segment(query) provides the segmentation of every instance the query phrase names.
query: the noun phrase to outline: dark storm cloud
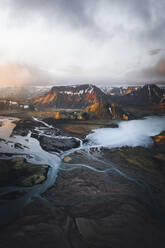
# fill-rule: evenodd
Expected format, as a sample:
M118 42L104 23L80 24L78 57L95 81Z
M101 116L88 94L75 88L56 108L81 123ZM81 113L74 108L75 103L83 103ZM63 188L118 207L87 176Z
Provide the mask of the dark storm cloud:
M149 51L149 55L152 55L150 56L155 55L159 54L159 53L164 51L165 49L153 49Z
M37 16L43 16L48 22L52 22L54 18L56 20L58 19L59 23L62 22L76 26L80 27L85 26L93 26L94 24L92 19L90 15L93 10L94 12L95 5L95 1L93 0L84 1L76 0L10 0L10 4L11 12L14 14L19 14L18 18L21 17L25 18L29 16L33 16L37 14Z
M158 5L152 0L123 0L86 0L82 1L82 0L28 0L9 0L10 6L12 8L19 11L21 16L30 11L35 11L40 12L47 14L52 13L56 14L58 13L71 18L74 24L74 19L79 23L90 23L92 18L93 18L94 12L97 6L102 6L111 10L116 7L124 12L126 11L130 14L136 15L140 17L145 20L150 21L152 16L151 9ZM49 18L52 16L46 16ZM122 11L121 14L122 16Z
M157 1L153 0L87 0L9 0L9 7L11 11L11 15L14 15L15 19L22 25L34 21L33 18L44 17L44 19L50 26L55 28L58 25L64 25L66 28L70 26L71 28L85 30L89 36L94 35L98 38L103 40L108 38L110 39L117 35L122 35L119 30L131 37L129 26L136 23L136 26L134 30L134 38L141 41L146 41L150 39L157 39L155 40L165 39L165 34L164 30L165 22L165 17L164 13L165 5L165 1L161 0ZM110 30L105 32L105 26L100 24L100 20L97 20L96 16L100 9L104 11L108 17L108 18L112 16L115 10L116 15L114 18L114 22L122 19L123 15L129 16L127 25L123 26L122 20L119 25L120 29L114 25Z
M141 39L156 39L160 40L163 36L164 39L165 35L164 29L165 23L165 17L164 13L165 5L165 1L163 0L156 1L154 0L132 0L134 1L128 0L124 1L120 0L120 3L123 3L123 9L124 7L128 11L128 15L132 16L134 18L129 21L134 22L134 20L142 21L143 25L143 31L139 33Z
M22 54L18 56L19 50L14 56L27 64L30 64L30 59L40 66L41 68L45 66L48 70L56 72L58 68L62 68L63 72L58 72L58 75L64 75L71 78L79 71L82 78L85 70L88 76L97 74L97 78L121 76L125 74L129 70L134 69L133 65L137 65L137 68L145 68L136 74L142 77L153 77L158 76L163 77L160 71L149 65L153 65L152 57L147 55L154 55L158 59L163 55L165 40L165 34L164 30L165 24L165 17L164 13L165 5L165 0L63 0L2 0L4 8L7 8L8 22L8 29L10 33L10 25L18 31L14 36L20 35L20 44L26 44L25 52L26 57ZM37 41L29 43L26 39L22 39L23 35L29 33L28 37L32 34ZM36 58L42 53L44 49L43 58L44 64ZM17 47L17 38L15 38L15 44ZM32 54L32 56L27 56L27 53ZM45 51L45 47L48 47L48 51ZM43 30L38 28L43 27Z
M146 23L150 22L150 21L152 17L152 10L151 10L153 5L152 5L154 1L150 0L124 0L126 1L120 0L116 0L118 1L112 1L121 11L122 9L121 16L123 12L127 12L131 17L131 15L135 17L135 18L139 18L143 21L148 22ZM134 21L133 19L130 21Z

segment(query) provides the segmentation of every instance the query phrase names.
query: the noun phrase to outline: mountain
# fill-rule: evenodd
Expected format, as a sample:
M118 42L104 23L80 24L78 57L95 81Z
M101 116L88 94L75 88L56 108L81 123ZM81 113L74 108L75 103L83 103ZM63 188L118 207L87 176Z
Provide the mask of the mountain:
M93 104L97 102L106 102L107 98L106 94L102 92L99 88L93 85L86 84L84 85L64 86L57 86L53 87L50 91L43 96L42 97L38 97L34 99L34 103L38 106L46 107L65 108L69 109L78 108L83 108L89 105Z
M137 91L133 94L132 93L122 96L116 96L112 97L114 102L115 102L122 105L129 106L151 106L157 104L159 104L163 98L164 94L164 90L159 88L158 86L151 84L153 85L148 85L150 84L146 85Z
M159 103L163 97L163 92L164 94L163 90L158 87L159 86L153 85L145 85L142 89L135 94L134 97L135 104L140 105L153 105Z
M103 86L105 87L100 87L103 92L108 95L115 96L121 96L129 94L136 94L134 93L140 89L140 86L123 86L119 87L107 86Z
M106 88L98 88L97 86L89 84L83 84L85 85L59 86L55 86L50 88L50 86L45 86L37 87L33 86L15 87L1 87L0 94L0 110L11 109L27 109L31 106L33 106L33 109L41 109L47 107L51 107L60 109L83 109L88 106L92 105L96 103L107 103L109 104L114 103L118 104L122 106L152 106L161 105L156 107L164 110L164 102L163 98L165 95L165 89L159 87L153 84L148 84L143 87L134 87L130 86L126 87L111 87L107 86Z

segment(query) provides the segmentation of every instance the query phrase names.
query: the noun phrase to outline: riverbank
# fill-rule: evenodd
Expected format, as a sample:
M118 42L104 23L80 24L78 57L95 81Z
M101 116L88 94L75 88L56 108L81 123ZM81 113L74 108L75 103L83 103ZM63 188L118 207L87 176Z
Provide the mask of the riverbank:
M165 187L164 178L165 175L163 166L158 159L153 157L158 154L164 153L164 144L160 145L155 142L153 146L146 148L137 147L133 148L125 147L111 149L96 145L88 146L88 141L85 137L86 128L80 135L83 142L83 146L62 152L59 151L58 155L61 159L61 163L58 171L58 175L54 184L48 189L46 187L40 198L36 191L33 195L33 202L25 207L18 218L9 225L3 228L0 235L1 241L0 247L10 247L23 245L25 247L63 247L74 248L81 247L86 248L90 247L94 248L111 247L117 248L122 247L164 247L165 243L164 236L165 224L164 215L165 204L164 191ZM28 132L28 126L31 133L37 132L47 135L48 138L53 135L52 123L48 122L48 126L43 127L40 121L36 123L37 129L32 124L26 126L26 135ZM65 122L63 125L59 121L59 126L62 137L66 133L74 139L75 131L74 124ZM73 126L74 132L65 129L68 125ZM15 135L18 135L21 130L20 125ZM139 166L142 162L146 162L143 166ZM154 169L148 170L148 166ZM39 134L35 133L37 139ZM47 151L50 157L52 155ZM89 126L93 125L89 122Z
M108 149L99 151L93 149L88 157L85 151L74 152L71 156L71 160L69 164L63 164L59 173L55 185L42 195L43 199L36 199L29 205L24 208L19 217L9 225L3 228L1 232L1 243L2 247L13 247L13 245L28 247L45 247L45 243L49 247L76 247L97 247L139 247L143 245L153 247L163 247L164 243L164 227L163 220L165 205L164 196L164 175L147 172L141 168L127 162L123 163L117 156L116 159ZM111 166L115 165L115 169L106 173L102 173L86 168L78 168L74 170L68 170L73 168L73 164L77 165L77 163L92 167L103 171L112 168ZM118 169L124 173L124 177L118 173ZM154 194L150 196L150 188ZM148 190L146 183L151 186ZM126 178L135 179L135 182ZM143 180L138 182L137 178ZM100 160L95 160L98 156ZM101 152L102 157L99 157ZM69 171L61 170L66 169Z

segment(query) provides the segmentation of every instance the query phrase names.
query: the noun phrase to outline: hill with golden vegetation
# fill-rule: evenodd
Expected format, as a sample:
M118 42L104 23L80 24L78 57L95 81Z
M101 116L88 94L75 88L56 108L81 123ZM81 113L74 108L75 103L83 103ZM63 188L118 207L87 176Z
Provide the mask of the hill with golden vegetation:
M110 104L101 102L97 102L90 106L88 106L82 111L70 112L66 111L59 111L55 112L55 114L54 118L57 119L81 120L93 120L98 119L106 120L110 119L119 120L119 119L128 120L133 118L133 116L128 113L124 112L121 107L118 106L118 104Z
M85 115L86 112L87 117L88 115L90 120L90 116L94 118L95 117L99 119L116 119L114 120L121 119L127 120L129 119L129 115L124 112L121 107L118 106L118 104L115 104L101 103L98 102L94 104L85 108L82 114L83 115Z

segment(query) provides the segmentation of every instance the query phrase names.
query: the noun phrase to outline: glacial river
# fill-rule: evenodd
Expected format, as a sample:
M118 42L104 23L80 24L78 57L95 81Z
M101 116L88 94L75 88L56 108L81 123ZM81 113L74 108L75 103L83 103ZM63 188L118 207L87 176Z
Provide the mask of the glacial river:
M59 169L61 164L61 159L65 156L71 153L77 149L72 149L59 155L52 153L44 151L37 140L31 137L31 133L24 137L22 136L11 136L12 131L15 126L16 125L12 122L18 120L15 118L0 117L0 139L1 137L0 145L0 154L9 153L14 155L12 156L21 156L25 157L27 161L33 164L46 164L50 166L48 173L47 178L42 184L36 185L32 187L20 188L28 192L18 199L12 201L12 203L7 203L0 206L0 224L2 225L6 223L12 219L24 206L30 202L32 198L41 194L47 190L55 182L57 175ZM158 134L163 130L165 130L165 117L153 117L148 117L142 120L122 121L118 122L120 128L103 128L94 130L91 134L87 135L87 139L89 140L88 144L81 145L79 149L83 147L84 150L89 150L90 147L98 147L102 146L111 148L125 146L148 146L152 144L152 139L149 137ZM6 187L0 189L0 194L4 194L10 192L12 192L21 189L18 187ZM133 180L137 183L135 179L129 178L123 173L119 171L114 168L112 168L115 172L120 174L129 180ZM74 166L67 169L75 169L83 166L93 170L97 170L89 166L81 165ZM23 149L15 147L15 143L19 143ZM4 159L8 159L8 156L0 156ZM45 123L48 128L52 128L52 127Z
M12 200L12 204L8 203L0 206L0 226L7 222L16 214L21 210L23 206L30 202L32 197L39 195L46 191L55 181L57 175L58 169L61 163L61 160L59 156L55 154L49 153L43 150L37 140L31 137L31 133L24 137L22 136L10 136L15 125L13 122L17 120L16 118L12 118L0 117L1 126L0 129L0 138L2 139L0 143L0 153L9 153L14 155L12 156L21 156L25 157L27 161L33 164L45 164L51 166L48 172L47 179L42 184L36 185L32 187L24 187L26 188L21 187L21 189L26 191L28 193L18 199ZM20 189L20 187L6 187L0 189L0 194L4 194L6 193L15 191ZM15 143L19 143L23 149L15 148ZM1 159L8 159L8 157L4 155L5 156L1 156Z

